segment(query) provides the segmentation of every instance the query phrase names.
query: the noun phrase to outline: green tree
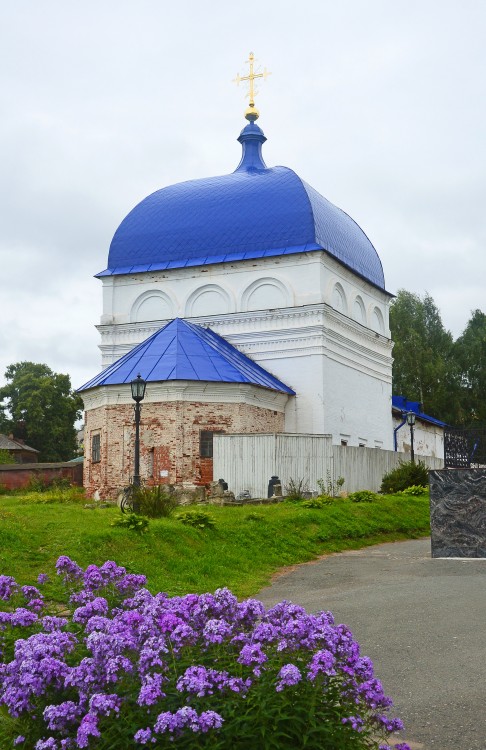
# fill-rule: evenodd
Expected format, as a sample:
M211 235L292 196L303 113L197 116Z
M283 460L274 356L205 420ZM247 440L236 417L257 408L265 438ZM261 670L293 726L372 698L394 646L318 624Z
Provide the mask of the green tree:
M81 416L82 399L72 391L70 379L68 375L54 373L47 365L28 362L22 362L8 366L5 375L7 384L0 389L0 432L12 432L15 438L21 438L29 445L40 451L40 461L62 461L72 459L76 453L76 431L73 423Z
M468 425L486 426L486 315L477 308L472 314L463 333L457 340L455 344L455 355L461 374L461 382L463 390L463 404L464 408L463 421Z
M444 328L439 311L430 295L426 294L422 297L401 289L390 307L390 326L392 338L394 342L393 389L394 393L421 402L424 412L455 425L461 418L461 393L459 372L454 357L454 343L451 333Z
M4 465L11 464L15 463L15 461L10 454L8 450L2 449L0 451L0 465Z

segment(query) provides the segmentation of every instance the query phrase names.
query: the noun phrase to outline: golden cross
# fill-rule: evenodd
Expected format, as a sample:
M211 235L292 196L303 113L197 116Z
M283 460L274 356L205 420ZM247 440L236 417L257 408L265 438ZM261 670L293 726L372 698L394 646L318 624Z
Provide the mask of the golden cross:
M258 118L258 113L254 105L255 88L254 83L255 79L260 78L266 79L271 73L264 68L264 72L258 73L254 73L254 56L253 52L250 52L248 62L250 67L249 74L245 76L240 76L239 73L233 81L238 85L241 82L249 81L249 92L245 95L249 97L249 109L246 114L249 112L254 112Z

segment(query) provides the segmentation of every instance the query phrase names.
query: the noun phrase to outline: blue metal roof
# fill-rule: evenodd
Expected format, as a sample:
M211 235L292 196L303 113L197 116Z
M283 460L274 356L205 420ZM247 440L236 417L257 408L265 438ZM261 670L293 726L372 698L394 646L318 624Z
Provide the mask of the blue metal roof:
M261 129L253 121L245 127L239 137L243 150L241 162L233 174L188 181L158 190L138 204L120 224L111 243L107 268L98 277L241 260L324 250L376 286L384 289L384 277L381 262L375 249L360 227L345 213L324 198L290 169L282 166L267 168L261 154L262 144L266 139Z
M162 382L172 380L181 380L236 383L247 383L294 395L294 391L269 373L212 330L193 324L177 317L77 390L82 391L104 385L117 385L128 383L139 374L148 382Z
M422 406L420 402L410 401L403 396L392 396L392 409L399 410L403 414L412 411L419 419L444 428L448 424L422 412Z

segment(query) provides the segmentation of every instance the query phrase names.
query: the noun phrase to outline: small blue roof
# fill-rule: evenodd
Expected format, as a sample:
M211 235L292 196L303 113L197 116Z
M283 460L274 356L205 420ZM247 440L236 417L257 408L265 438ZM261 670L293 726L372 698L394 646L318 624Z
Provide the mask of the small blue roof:
M446 427L447 423L441 421L422 412L422 406L420 402L410 401L403 396L392 396L392 409L399 410L404 414L411 411L420 419L440 427Z
M282 166L268 168L263 161L261 150L266 137L256 123L251 122L242 131L239 138L243 151L241 162L232 174L180 183L159 190L147 197L130 212L117 229L110 246L108 266L98 277L184 267L324 250L346 266L379 288L385 288L382 264L374 247L362 230L348 215L328 201L290 169Z
M148 382L159 382L179 380L237 383L247 383L294 395L294 391L269 373L213 331L177 317L77 390L82 391L104 385L118 385L128 383L139 374Z

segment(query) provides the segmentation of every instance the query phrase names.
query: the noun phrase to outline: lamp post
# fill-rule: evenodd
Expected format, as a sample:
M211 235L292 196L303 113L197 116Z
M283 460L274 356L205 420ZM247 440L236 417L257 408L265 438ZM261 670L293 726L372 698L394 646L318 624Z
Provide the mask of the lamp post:
M409 411L406 415L407 424L408 424L410 428L411 448L411 462L414 463L414 427L416 419L415 412Z
M131 381L131 390L132 398L135 402L135 440L134 467L133 484L136 488L140 486L140 439L139 435L141 406L140 402L144 399L146 386L146 382L139 373L137 377Z

